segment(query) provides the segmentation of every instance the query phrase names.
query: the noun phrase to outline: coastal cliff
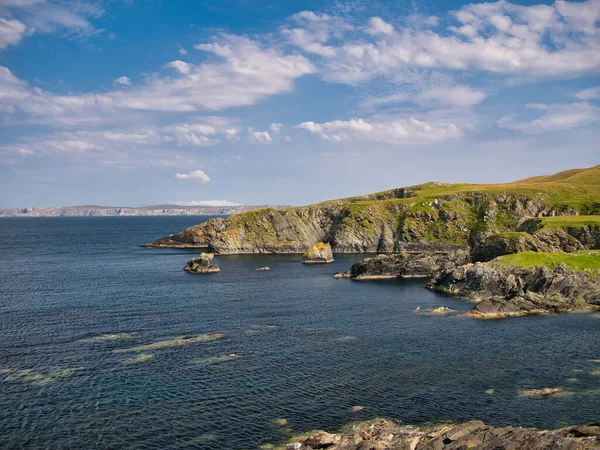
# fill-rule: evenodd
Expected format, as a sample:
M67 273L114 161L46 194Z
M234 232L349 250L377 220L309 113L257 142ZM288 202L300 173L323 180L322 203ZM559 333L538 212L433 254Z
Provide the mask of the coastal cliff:
M545 177L537 177L506 184L488 185L429 183L386 191L369 195L328 201L313 205L278 210L267 208L234 215L230 217L214 219L145 245L149 247L206 248L220 254L255 253L303 253L317 242L331 243L333 253L402 252L415 243L441 242L478 247L491 236L508 232L517 232L528 219L552 216L572 216L600 213L600 165L587 169L576 169Z

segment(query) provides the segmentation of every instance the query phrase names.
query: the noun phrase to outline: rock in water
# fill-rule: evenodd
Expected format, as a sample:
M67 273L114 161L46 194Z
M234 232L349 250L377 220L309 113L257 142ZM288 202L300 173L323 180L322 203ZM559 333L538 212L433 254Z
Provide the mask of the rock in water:
M270 271L270 267L266 266L262 267L260 267L254 270L259 271Z
M311 247L304 255L301 262L305 264L319 264L330 263L334 261L332 252L331 245L328 243L319 242Z
M212 264L212 260L214 257L214 253L203 253L198 257L194 258L188 262L184 268L185 271L192 273L201 273L203 274L220 272L220 268L215 264Z

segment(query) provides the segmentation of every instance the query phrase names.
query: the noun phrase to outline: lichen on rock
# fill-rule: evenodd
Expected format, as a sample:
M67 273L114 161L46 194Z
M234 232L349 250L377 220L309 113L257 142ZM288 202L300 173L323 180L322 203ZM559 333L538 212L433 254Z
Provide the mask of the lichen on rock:
M331 247L330 243L319 242L307 250L304 254L301 262L305 264L321 264L330 263L334 261Z

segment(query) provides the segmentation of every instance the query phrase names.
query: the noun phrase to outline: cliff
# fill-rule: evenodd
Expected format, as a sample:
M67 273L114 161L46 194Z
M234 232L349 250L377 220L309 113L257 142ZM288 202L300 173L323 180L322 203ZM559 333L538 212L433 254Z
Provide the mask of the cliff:
M476 247L494 234L517 231L528 219L551 216L568 216L600 214L600 165L586 169L575 169L550 176L532 178L511 183L491 185L428 183L361 196L329 201L313 205L278 210L267 208L234 215L227 218L212 219L202 224L188 228L183 232L157 240L145 246L158 247L182 247L207 248L219 254L252 253L303 253L317 242L329 242L336 253L387 252L401 252L419 243L440 242Z

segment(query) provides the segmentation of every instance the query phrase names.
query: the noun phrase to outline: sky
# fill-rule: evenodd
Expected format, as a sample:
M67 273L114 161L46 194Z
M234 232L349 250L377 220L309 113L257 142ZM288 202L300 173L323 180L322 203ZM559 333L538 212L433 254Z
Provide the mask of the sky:
M135 206L172 203L206 205L255 204L304 204L431 181L492 183L600 164L600 0L541 2L370 1L127 0L0 0L0 208L77 205Z

